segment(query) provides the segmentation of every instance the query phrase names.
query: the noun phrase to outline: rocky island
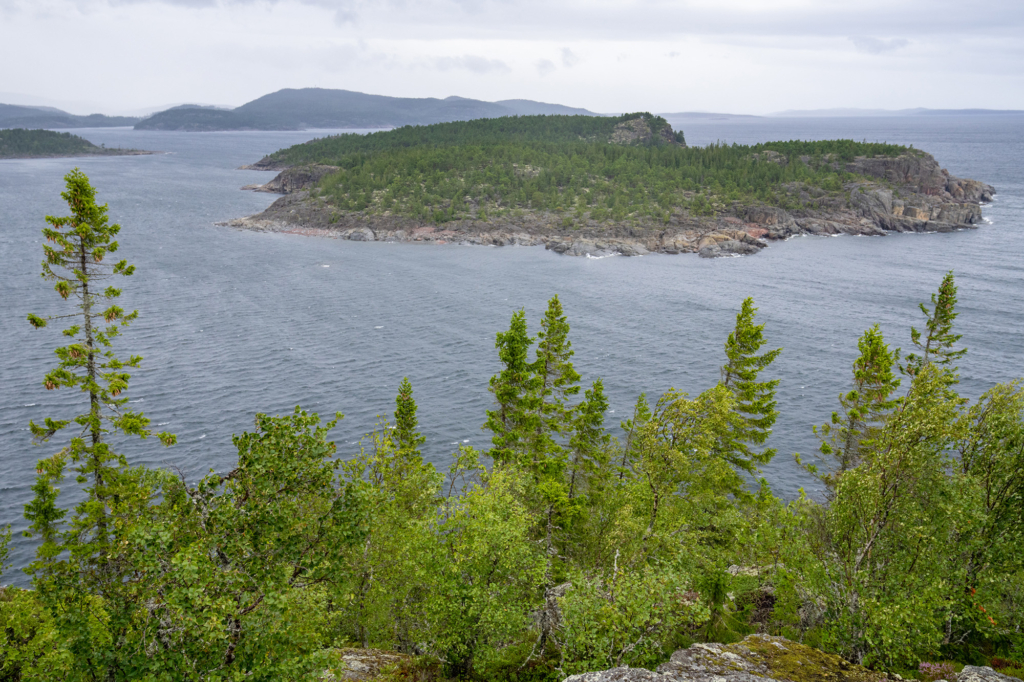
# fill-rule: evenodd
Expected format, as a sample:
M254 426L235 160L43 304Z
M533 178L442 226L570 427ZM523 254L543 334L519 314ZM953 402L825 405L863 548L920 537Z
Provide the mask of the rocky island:
M396 241L496 245L540 245L562 254L584 256L696 253L703 257L755 254L770 242L798 235L883 235L889 232L945 232L976 227L982 220L981 204L991 200L995 189L984 183L952 176L929 154L909 147L844 140L691 147L665 120L647 113L618 117L530 116L401 128L365 136L343 135L316 140L272 154L247 168L280 171L270 183L246 188L284 194L262 213L227 223L244 229L294 232L362 241Z

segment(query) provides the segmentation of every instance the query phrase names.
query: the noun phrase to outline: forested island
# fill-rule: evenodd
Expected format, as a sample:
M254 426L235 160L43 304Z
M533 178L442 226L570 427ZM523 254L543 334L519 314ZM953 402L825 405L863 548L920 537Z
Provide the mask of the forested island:
M37 552L27 570L33 589L0 588L0 681L326 681L671 682L1016 682L1024 676L1024 391L1021 381L995 385L973 402L958 394L958 362L968 352L957 329L958 293L953 272L945 275L905 337L887 340L875 324L856 339L834 339L859 349L830 421L817 428L819 451L796 460L825 494L780 500L760 472L777 454L769 443L779 412L773 367L781 352L751 298L738 302L734 326L710 332L723 338L721 379L695 396L671 389L661 396L642 395L614 438L603 381L575 371L570 315L555 295L538 322L519 309L494 339L496 372L488 382L492 399L479 409L488 447L459 446L441 466L423 460L413 385L404 379L397 388L393 417L383 417L356 449L329 439L341 413L324 422L316 413L257 414L251 431L234 436L238 462L196 480L175 469L138 465L116 450L129 437L174 447L175 435L155 432L128 391L142 358L120 350L121 332L139 313L120 308L120 283L135 267L116 256L122 236L86 176L76 169L66 176L67 215L46 217L41 272L56 292L51 310L27 315L43 344L60 343L42 385L72 394L27 426L42 452L25 515ZM0 530L0 574L7 566L10 527Z
M985 183L953 177L925 152L900 145L843 140L693 147L661 117L645 113L610 117L578 116L521 116L407 127L365 135L347 134L318 139L274 153L247 168L283 171L272 181L255 189L286 194L263 213L228 223L248 229L305 231L356 240L405 241L507 245L540 245L569 255L588 255L696 252L707 257L756 253L769 242L801 234L849 234L882 235L890 231L940 232L973 227L981 221L981 203L991 199L995 189Z
M49 130L25 129L0 129L0 159L56 158L61 157L95 156L142 155L156 153L132 149L110 148L98 146L79 136L66 132L57 132Z

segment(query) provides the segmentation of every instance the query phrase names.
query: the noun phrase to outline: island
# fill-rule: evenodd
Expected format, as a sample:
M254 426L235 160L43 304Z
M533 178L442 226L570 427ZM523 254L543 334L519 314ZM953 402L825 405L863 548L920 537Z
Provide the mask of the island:
M783 240L796 235L883 235L889 232L943 232L976 227L982 220L981 204L991 200L996 190L984 183L950 176L930 154L907 146L846 140L774 142L754 145L716 144L694 148L662 118L645 112L614 117L580 116L517 116L407 127L365 135L345 134L317 139L276 152L246 168L280 171L271 182L249 188L284 194L262 213L225 223L243 229L308 233L359 241L402 241L496 245L540 245L562 254L585 256L695 253L707 257L755 254L773 240Z
M13 129L0 129L0 159L58 158L63 157L145 155L159 153L133 149L109 148L98 146L79 136L66 132L17 128Z

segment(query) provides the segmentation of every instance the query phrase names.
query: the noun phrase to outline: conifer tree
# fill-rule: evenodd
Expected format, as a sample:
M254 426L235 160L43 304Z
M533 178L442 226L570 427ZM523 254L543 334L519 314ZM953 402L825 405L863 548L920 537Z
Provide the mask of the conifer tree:
M575 370L571 361L574 352L568 337L569 327L559 297L555 296L549 301L538 336L537 356L534 365L538 380L540 418L542 422L541 429L551 434L564 435L572 426L571 409L567 403L569 397L578 394L580 376Z
M822 456L830 461L829 471L821 472L812 464L805 465L806 469L821 479L830 489L834 489L839 475L861 464L869 455L871 446L889 413L896 407L899 399L892 396L901 383L894 372L900 350L890 350L877 324L864 332L858 343L860 354L853 364L853 390L839 396L842 412L833 412L831 422L815 429L822 439L820 450Z
M528 457L528 444L542 424L538 416L537 376L529 359L529 348L535 342L527 333L525 311L519 310L513 314L508 331L497 333L495 346L498 350L503 369L490 379L490 391L494 394L498 409L487 411L487 421L483 427L493 432L491 456L497 462L516 462L525 464Z
M418 421L416 416L417 406L413 397L413 389L407 377L402 380L396 397L395 426L393 433L393 437L396 449L401 456L420 460L421 456L419 446L425 442L425 438L417 431Z
M912 377L917 375L923 367L931 363L946 366L955 374L957 368L951 365L967 352L966 347L954 351L954 347L963 335L953 333L953 324L958 314L955 310L957 299L957 290L952 270L944 276L937 293L931 294L933 308L930 312L924 303L918 304L926 319L926 332L922 341L922 332L915 328L911 327L911 338L922 354L911 353L906 356L906 363L900 370L905 374Z
M591 388L585 392L584 400L577 406L573 425L574 431L570 444L572 459L568 496L570 501L579 494L579 480L592 479L597 472L606 468L608 454L607 450L612 438L604 427L605 414L608 408L608 402L605 396L601 379L596 379Z
M96 204L95 191L85 174L75 168L65 176L66 191L61 194L72 214L64 217L47 216L42 277L55 283L54 288L63 300L74 300L78 311L44 318L30 313L27 320L36 328L46 328L48 321L70 319L73 323L62 332L69 344L55 349L59 364L45 375L43 383L47 389L76 388L88 397L88 410L72 419L46 418L42 426L30 421L30 429L37 442L44 442L73 424L79 428L68 444L53 457L51 462L40 467L36 506L29 505L29 518L44 537L53 537L54 530L48 525L60 519L51 508L57 500L51 482L60 479L68 459L76 465L80 481L90 484L86 489L88 500L79 506L76 521L77 541L93 546L91 552L103 556L107 542L107 501L117 493L118 479L127 464L124 457L111 451L105 440L106 434L118 432L143 438L150 436L149 419L127 407L128 398L123 395L131 376L128 370L139 367L142 357L133 355L126 361L120 360L112 351L113 341L138 315L138 310L127 313L115 303L123 292L113 286L102 287L102 283L116 276L131 276L135 268L126 261L104 262L108 255L117 252L120 225L108 223L107 206ZM157 435L166 446L175 443L174 435L164 432Z
M778 416L775 397L778 380L758 381L759 374L777 358L782 349L776 349L757 355L764 343L763 332L764 324L758 325L754 323L756 311L753 298L746 298L737 316L735 329L729 336L725 345L727 360L721 371L721 384L732 392L736 402L734 413L736 417L720 442L719 453L737 468L753 474L758 464L768 463L775 455L775 449L766 449L757 453L751 446L764 445Z

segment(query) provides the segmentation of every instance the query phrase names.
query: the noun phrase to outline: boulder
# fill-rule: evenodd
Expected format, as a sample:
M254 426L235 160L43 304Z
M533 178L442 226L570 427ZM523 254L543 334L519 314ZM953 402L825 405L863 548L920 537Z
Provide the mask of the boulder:
M410 664L412 660L410 656L391 651L386 651L375 649L366 649L346 648L331 651L331 658L335 660L333 665L318 678L324 682L361 682L379 679L387 670L400 666Z
M969 666L965 666L961 672L957 675L957 682L1021 682L1017 678L1002 674L989 667Z
M764 635L750 635L740 643L729 645L700 643L674 653L669 661L658 667L656 671L624 667L570 676L564 682L814 682L881 682L886 679L885 675L850 663L844 659L783 638ZM984 678L968 682L1008 682L1009 678L1002 680ZM957 682L967 682L962 678Z

